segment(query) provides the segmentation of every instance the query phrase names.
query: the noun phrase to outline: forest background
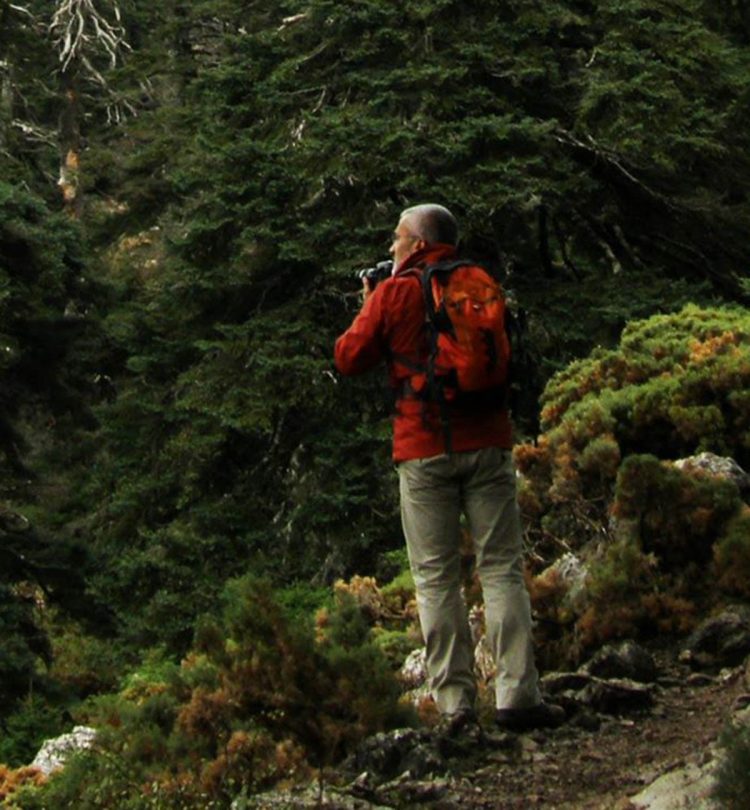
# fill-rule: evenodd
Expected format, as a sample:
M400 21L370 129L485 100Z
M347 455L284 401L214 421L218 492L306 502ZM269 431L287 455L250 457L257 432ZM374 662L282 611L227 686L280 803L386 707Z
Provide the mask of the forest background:
M320 695L335 688L347 702L338 671L373 672L375 650L347 600L334 600L331 584L358 575L403 582L404 563L389 445L388 398L377 375L357 381L340 380L331 363L332 344L358 307L356 271L383 258L400 209L425 200L448 204L461 222L463 251L492 265L525 313L538 371L516 413L530 556L537 572L561 553L607 531L613 510L639 537L613 537L598 570L610 586L617 566L641 587L637 610L600 625L592 617L612 592L600 586L567 631L550 640L549 660L577 656L599 639L643 630L651 614L661 631L682 632L721 598L750 598L739 571L750 573L750 522L736 491L685 490L656 461L710 449L750 463L748 256L750 233L750 14L741 0L414 0L284 1L1 0L0 15L0 719L0 760L14 767L29 762L41 740L91 716L149 739L128 756L169 796L197 805L260 785L267 740L294 739L284 766L274 746L277 776L300 765L323 738L329 760L391 712L360 707L345 727L275 729L264 697L243 695L228 715L215 695L244 667L269 667L273 648L292 658L268 682L320 672ZM703 511L703 533L682 526L669 546L664 519L632 528L640 483ZM321 607L330 610L328 648L294 635ZM218 761L221 738L254 765L252 782ZM713 560L720 595L695 594L694 567ZM392 700L385 667L372 702ZM199 753L177 738L204 733ZM183 765L152 775L163 758Z

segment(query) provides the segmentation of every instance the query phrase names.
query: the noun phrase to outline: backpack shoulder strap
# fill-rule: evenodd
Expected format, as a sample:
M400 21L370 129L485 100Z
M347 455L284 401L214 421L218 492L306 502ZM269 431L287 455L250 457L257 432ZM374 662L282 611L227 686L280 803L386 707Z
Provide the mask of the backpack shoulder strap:
M436 307L432 281L435 276L442 276L446 277L457 268L464 266L474 266L475 262L468 260L463 259L459 260L439 262L424 267L421 276L426 318L427 322L444 329L446 324L440 323L439 313Z

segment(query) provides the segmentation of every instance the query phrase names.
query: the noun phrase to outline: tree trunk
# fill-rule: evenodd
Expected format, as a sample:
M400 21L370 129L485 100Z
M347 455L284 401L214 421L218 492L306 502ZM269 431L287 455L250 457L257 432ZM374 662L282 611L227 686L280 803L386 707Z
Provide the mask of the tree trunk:
M59 132L60 154L60 174L58 183L63 199L64 209L72 218L80 219L83 209L83 198L80 177L80 153L81 149L80 106L77 65L73 62L61 75L61 86L63 101L63 107L60 115Z
M6 149L8 142L9 130L12 119L13 92L11 63L8 54L8 42L9 38L6 29L8 17L7 8L3 7L0 11L0 150Z

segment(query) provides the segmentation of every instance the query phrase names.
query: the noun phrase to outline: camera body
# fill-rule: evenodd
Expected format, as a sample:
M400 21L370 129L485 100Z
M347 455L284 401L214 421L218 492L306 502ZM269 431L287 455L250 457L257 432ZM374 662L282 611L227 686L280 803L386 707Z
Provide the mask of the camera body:
M384 260L371 267L358 271L357 276L359 279L366 282L369 289L374 290L377 284L389 277L392 273L394 262L391 260Z

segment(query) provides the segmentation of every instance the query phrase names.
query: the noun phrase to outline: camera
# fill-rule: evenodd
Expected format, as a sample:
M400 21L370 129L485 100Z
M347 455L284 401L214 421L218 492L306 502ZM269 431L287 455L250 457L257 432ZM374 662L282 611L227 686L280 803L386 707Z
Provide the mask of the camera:
M374 290L378 283L389 277L392 273L393 267L393 260L385 260L377 263L374 267L365 268L357 272L357 277L361 280L365 280L370 290Z

